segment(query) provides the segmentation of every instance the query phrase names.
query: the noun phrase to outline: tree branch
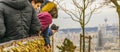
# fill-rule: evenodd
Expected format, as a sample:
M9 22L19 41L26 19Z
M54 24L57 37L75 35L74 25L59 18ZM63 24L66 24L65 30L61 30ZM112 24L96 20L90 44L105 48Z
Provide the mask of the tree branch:
M75 20L72 15L74 14L70 14L68 10L64 10L64 12L70 16L73 21L79 22L79 20Z
M82 5L81 7L80 4L75 1L77 0L72 0L74 5L82 11L83 9Z
M79 22L79 20L75 20L73 17L73 15L76 16L74 13L66 9L61 6L60 7L64 12L70 16L73 21ZM70 13L71 13L71 14L70 15Z
M77 18L79 17L71 11L70 11L65 8L63 8L59 3L61 2L56 2L61 9L62 10L67 14L70 16L73 21L79 22L79 20L74 19L73 16Z
M82 12L78 9L79 16L80 18L78 19L81 19L82 15Z
M80 19L78 15L77 15L79 11L78 12L77 7L74 11L73 9L74 12L70 11L73 13L74 13L75 17L78 19Z
M73 14L74 17L78 19L79 19L79 18L76 13L78 12L73 12L69 10L67 11L70 12L72 14Z
M97 8L94 8L90 13L88 19L88 21L84 24L87 25L88 24L93 14Z
M111 0L112 3L116 6L120 6L117 1L118 0Z

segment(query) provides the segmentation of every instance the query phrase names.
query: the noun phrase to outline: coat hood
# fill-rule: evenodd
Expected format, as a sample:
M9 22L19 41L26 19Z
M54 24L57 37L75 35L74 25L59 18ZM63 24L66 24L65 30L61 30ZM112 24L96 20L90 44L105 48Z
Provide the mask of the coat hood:
M39 18L40 23L42 26L41 32L42 31L43 32L52 22L52 16L47 12L43 12L39 13L37 17Z
M24 9L27 5L28 1L26 0L0 0L0 2L1 2L11 7L19 10Z

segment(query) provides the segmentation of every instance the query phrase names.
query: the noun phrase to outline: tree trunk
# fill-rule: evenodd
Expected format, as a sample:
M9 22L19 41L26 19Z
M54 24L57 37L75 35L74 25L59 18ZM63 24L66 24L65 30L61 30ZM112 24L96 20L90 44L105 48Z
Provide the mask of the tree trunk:
M119 21L118 25L119 23L118 27L119 25L119 32L118 30L119 34L119 48L120 46L120 6L117 1L119 0L111 0L112 3L116 6L116 10L118 14L119 18L118 16Z
M119 17L119 32L118 30L119 34L119 48L120 46L120 14Z
M83 27L83 52L85 52L85 27Z
M120 46L120 6L117 7L117 11L119 18L118 16L119 22L118 23L119 29L118 34L119 32L119 48Z
M119 22L119 48L120 46L120 6L117 6L117 11L119 18L118 16Z
M84 0L84 4L83 15L83 21L82 28L83 32L82 30L83 36L83 52L85 52L85 8L86 10L85 5L85 0Z

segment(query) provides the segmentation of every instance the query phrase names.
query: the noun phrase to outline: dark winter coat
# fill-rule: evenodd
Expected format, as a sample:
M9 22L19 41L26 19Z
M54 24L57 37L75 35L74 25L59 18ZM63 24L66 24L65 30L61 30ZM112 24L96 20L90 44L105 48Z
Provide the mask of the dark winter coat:
M0 0L0 43L3 42L9 41L12 40L19 39L29 36L29 35L38 33L38 31L40 31L41 26L38 19L34 9L33 8L31 4L30 4L28 0Z

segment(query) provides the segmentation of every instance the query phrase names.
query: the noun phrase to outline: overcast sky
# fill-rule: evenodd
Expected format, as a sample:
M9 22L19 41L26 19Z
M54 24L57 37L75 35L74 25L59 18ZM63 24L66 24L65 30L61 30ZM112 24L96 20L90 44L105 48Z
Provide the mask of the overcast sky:
M94 14L91 19L90 22L85 26L88 27L95 27L101 25L99 24L104 24L105 23L104 19L108 19L107 24L110 25L114 24L118 24L118 16L116 12L115 8L105 7L99 10L101 11L101 12L97 14ZM60 10L59 11L59 15L58 19L53 20L53 24L54 23L60 26L61 29L66 28L80 28L80 24L77 22L72 21L70 17Z

